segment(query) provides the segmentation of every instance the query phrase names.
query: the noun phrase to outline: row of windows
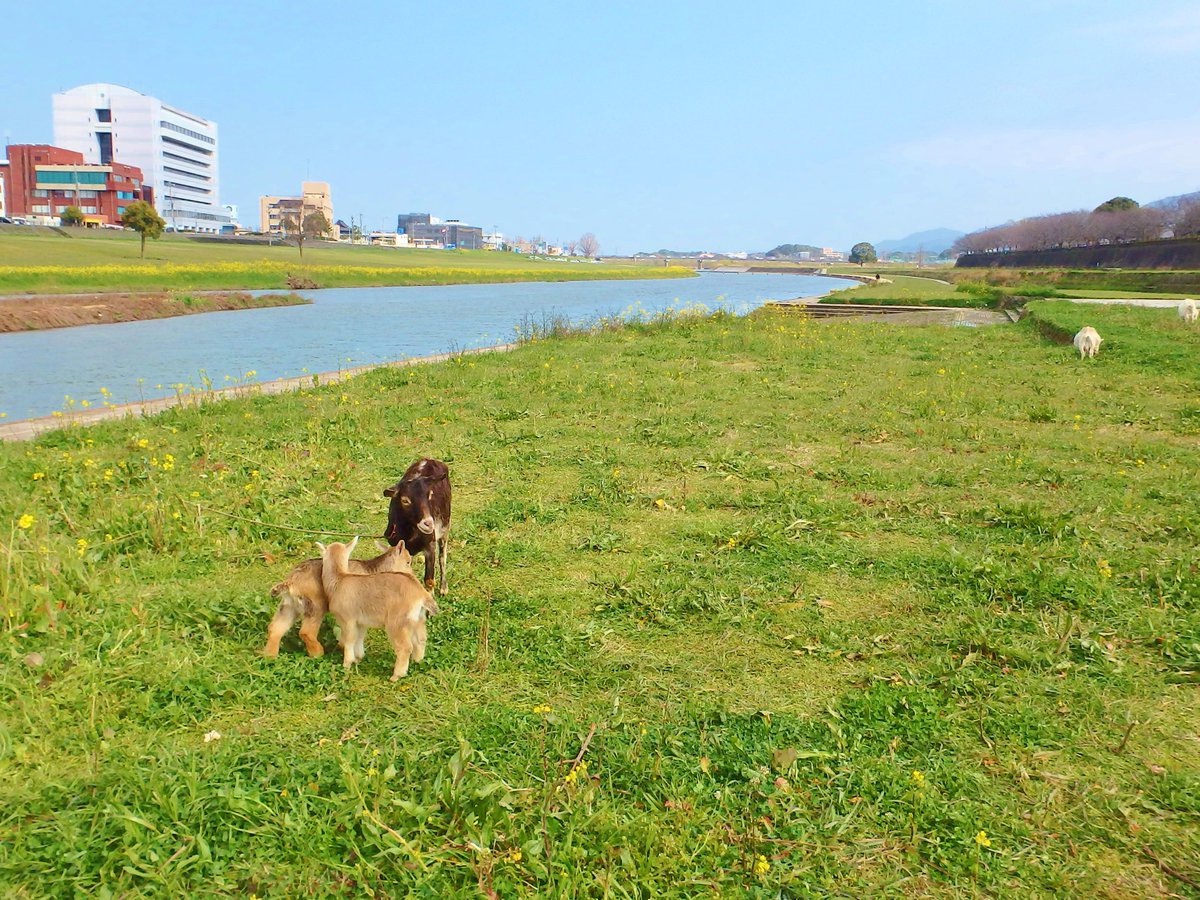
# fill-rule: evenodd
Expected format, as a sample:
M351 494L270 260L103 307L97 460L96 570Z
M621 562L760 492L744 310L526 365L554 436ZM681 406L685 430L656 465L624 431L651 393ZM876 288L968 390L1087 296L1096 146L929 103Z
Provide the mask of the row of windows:
M168 136L163 136L162 141L191 151L195 153L203 154L209 156L213 155L211 151Z
M165 120L160 120L160 126L166 129L191 137L200 141L211 145L215 145L215 140L209 136L193 131L169 122Z
M194 173L169 166L164 166L164 171L183 176L197 179L209 182L213 179L208 176Z
M93 172L73 170L69 171L49 171L36 169L36 179L37 183L56 184L105 184L107 177L107 172Z
M205 168L211 168L211 164L206 161L193 159L163 150L162 153L163 157L182 162L198 167Z
M209 194L212 192L207 189L171 181L164 181L164 186L190 192L204 194Z
M117 191L116 195L118 199L124 199L128 200L135 199L135 193L128 191Z

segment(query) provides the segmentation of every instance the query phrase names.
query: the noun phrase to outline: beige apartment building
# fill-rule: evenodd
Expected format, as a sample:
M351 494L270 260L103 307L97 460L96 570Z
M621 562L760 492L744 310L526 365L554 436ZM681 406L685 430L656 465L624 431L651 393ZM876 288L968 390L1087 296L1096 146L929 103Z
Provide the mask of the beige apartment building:
M297 197L260 196L260 231L265 233L280 234L284 232L284 219L296 218L298 212L302 210L304 216L320 211L331 225L335 223L329 184L324 182L306 181L301 184L301 195Z

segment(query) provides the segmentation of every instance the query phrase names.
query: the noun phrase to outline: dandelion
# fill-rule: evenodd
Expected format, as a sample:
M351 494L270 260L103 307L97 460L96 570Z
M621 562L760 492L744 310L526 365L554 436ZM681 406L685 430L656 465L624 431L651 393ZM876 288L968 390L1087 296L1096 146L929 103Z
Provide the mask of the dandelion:
M770 869L770 863L763 854L756 854L753 866L753 872L755 876L761 877L767 874Z
M87 540L83 538L79 538L76 542L77 549L77 553L79 556L83 556L87 548L88 544Z
M517 863L521 862L523 857L520 849L513 849L510 854L510 858L512 862Z
M35 518L32 514L26 513L21 515L17 521L17 527L23 530L28 530L33 525Z
M981 829L974 837L975 843L981 847L991 847L991 841L986 832Z
M1112 578L1112 570L1108 561L1102 558L1097 561L1098 570L1102 578Z
M925 777L924 773L918 770L913 770L910 777L913 784L919 787L923 786L925 782Z
M551 710L551 706L543 704L533 706L532 711L536 714L541 714L543 715L549 713Z
M40 480L45 478L45 473L40 471L32 473L32 479L36 481Z
M139 438L136 442L136 446L139 448L147 448L149 441L145 438Z

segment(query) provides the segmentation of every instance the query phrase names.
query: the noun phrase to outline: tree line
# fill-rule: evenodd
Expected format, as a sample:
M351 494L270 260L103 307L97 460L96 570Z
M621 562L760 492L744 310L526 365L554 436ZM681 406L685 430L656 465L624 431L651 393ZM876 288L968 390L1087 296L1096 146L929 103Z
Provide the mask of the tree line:
M1026 250L1046 250L1151 240L1167 237L1187 237L1200 235L1200 198L1189 197L1166 205L1142 207L1127 197L1115 197L1090 211L1082 210L1035 216L973 232L958 239L952 249L959 253L984 253Z

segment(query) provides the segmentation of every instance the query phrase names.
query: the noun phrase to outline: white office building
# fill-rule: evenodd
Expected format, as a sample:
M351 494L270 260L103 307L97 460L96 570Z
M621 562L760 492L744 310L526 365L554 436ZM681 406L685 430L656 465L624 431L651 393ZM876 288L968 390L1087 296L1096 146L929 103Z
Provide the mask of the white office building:
M170 106L152 97L115 84L93 83L52 95L54 145L82 153L88 163L104 164L114 161L141 167L145 181L154 189L154 204L170 229L215 233L232 228L232 219L219 200L219 162L217 124Z

